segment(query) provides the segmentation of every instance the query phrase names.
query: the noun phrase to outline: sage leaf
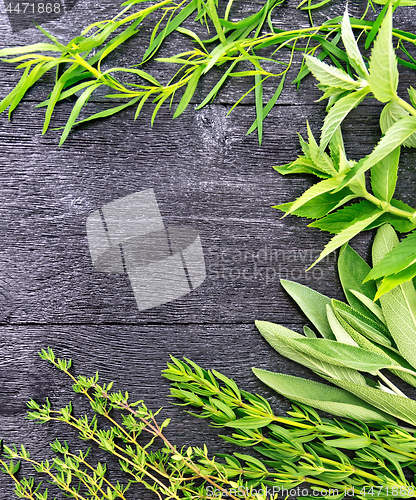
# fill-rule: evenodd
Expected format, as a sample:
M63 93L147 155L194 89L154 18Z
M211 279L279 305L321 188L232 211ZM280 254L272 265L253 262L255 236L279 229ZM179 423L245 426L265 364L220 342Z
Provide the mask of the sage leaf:
M350 293L358 299L358 301L362 303L365 307L369 311L374 314L374 316L378 318L381 322L385 324L385 320L384 315L380 306L378 305L365 295L355 290L351 289Z
M373 373L381 369L392 366L391 360L385 356L374 353L360 347L341 343L327 339L320 339L301 338L287 341L298 350L315 357L325 362L339 366L345 366L356 370Z
M314 331L306 325L303 328L304 335L309 338L317 338L317 337Z
M368 422L373 421L381 421L394 423L396 421L390 415L373 407L361 399L355 396L350 392L317 382L302 378L283 374L275 373L261 369L253 368L253 373L264 383L280 394L294 401L309 405L320 410L339 416L356 419Z
M344 188L348 184L354 181L359 176L375 165L399 146L414 133L416 132L416 117L412 116L402 118L389 128L384 136L379 142L370 155L361 160L347 173L345 177L340 183L337 190Z
M336 338L338 342L350 345L359 346L351 337L348 333L343 327L338 320L333 310L330 305L327 305L327 315L328 321Z
M318 81L325 86L339 88L347 90L354 90L361 85L345 72L318 59L305 53L304 58L309 69Z
M388 356L391 360L393 366L401 366L407 369L412 369L412 366L399 354L389 349L374 343L370 341L355 329L341 316L338 305L342 304L337 301L333 300L332 303L333 308L336 318L347 333L359 346L367 350L383 356ZM416 387L416 377L400 370L389 369L389 371L411 385Z
M389 331L383 323L377 320L377 322L355 310L351 307L339 301L333 300L332 305L338 312L340 316L362 335L371 341L390 348L392 347L391 338Z
M326 312L326 305L331 303L331 299L310 288L295 282L285 280L281 280L280 282L287 293L292 297L303 312L312 323L321 335L325 338L335 340L335 337L328 322Z
M387 393L378 389L353 383L348 381L340 380L330 380L336 385L354 394L359 398L389 414L413 425L416 425L416 401L399 395Z
M400 155L400 146L399 146L372 167L371 172L371 187L374 194L379 199L388 203L391 201L396 187L399 161Z
M372 301L377 291L376 284L372 282L362 283L371 269L368 264L364 260L350 245L346 244L341 247L338 259L338 272L342 287L349 304L356 310L368 316L368 310L351 290L355 290L367 297Z
M344 44L348 57L350 63L352 67L356 70L358 75L363 78L368 78L368 72L360 51L359 49L352 30L350 20L348 13L348 8L346 8L343 17L341 27L342 40Z
M330 141L333 135L344 119L350 112L353 109L361 103L370 91L370 87L366 86L365 88L353 92L337 101L330 109L324 121L320 142L320 151L323 152Z
M416 292L412 281L407 281L380 297L380 302L387 325L401 355L414 367L416 367ZM373 246L373 262L375 267L398 243L397 236L393 228L388 225L383 225L378 229Z
M372 92L379 101L384 102L392 100L396 95L398 84L398 76L397 61L392 42L392 8L390 3L385 17L382 23L373 47L369 64L369 75L368 79Z
M261 321L256 321L256 325L260 333L271 346L280 354L312 370L320 375L325 375L331 377L354 381L356 383L366 384L365 378L357 371L348 367L337 365L331 362L324 361L312 355L300 346L293 343L294 340L306 338L301 335L280 325Z

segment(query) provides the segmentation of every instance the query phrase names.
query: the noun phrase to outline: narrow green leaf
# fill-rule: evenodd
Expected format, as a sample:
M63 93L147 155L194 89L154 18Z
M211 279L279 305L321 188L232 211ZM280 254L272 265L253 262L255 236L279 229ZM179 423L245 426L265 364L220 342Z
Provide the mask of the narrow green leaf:
M416 275L416 262L401 271L391 275L385 277L382 281L377 293L377 297L380 297L394 288L405 283L406 282L410 282ZM415 255L415 261L416 259L416 253Z
M309 405L320 410L339 416L347 418L359 419L368 422L373 421L396 422L391 416L384 412L378 410L349 392L327 385L306 379L253 368L253 373L264 383L280 394L294 401Z
M355 290L367 297L372 301L377 291L376 284L372 282L366 283L362 283L371 269L370 267L358 253L347 244L340 249L338 261L338 271L342 287L345 295L350 305L356 310L364 315L368 315L368 310L351 290Z
M273 107L280 96L283 89L286 75L286 72L282 77L278 86L274 94L263 109L263 118L264 120ZM248 136L250 134L256 130L258 126L258 122L256 117L256 119L253 123L247 133Z
M349 114L351 110L358 106L364 99L371 90L368 86L347 95L338 100L331 108L326 116L322 130L320 142L320 151L323 152L330 141L332 136L345 118Z
M362 160L359 161L340 183L337 189L338 191L355 180L359 176L368 170L392 152L414 133L416 132L416 117L410 116L401 119L388 129L386 133L379 142L371 154Z
M4 49L0 50L0 58L19 54L26 54L36 52L40 52L44 51L49 52L62 52L57 46L53 44L43 43L39 43L20 47L16 47Z
M303 328L304 335L309 338L317 338L317 337L314 331L306 325Z
M281 280L280 282L287 293L292 297L303 312L323 337L334 340L335 338L327 319L326 306L331 303L331 300L327 297L312 289L298 283L286 280Z
M203 69L202 65L196 68L193 73L189 81L186 89L174 113L173 118L176 118L181 115L188 105L192 97L195 92L197 85Z
M387 11L388 6L387 3L378 16L375 22L373 24L372 22L372 27L366 38L365 45L365 49L369 48L372 42L378 33L382 22L384 18Z
M341 28L342 38L348 57L350 63L360 77L364 78L368 78L368 72L365 64L359 49L352 30L350 21L348 13L348 8L346 8L342 21Z
M236 429L247 430L261 428L269 425L273 421L271 418L261 417L245 417L235 420L231 421L224 424L226 427L230 427Z
M97 119L99 119L111 116L125 109L126 108L135 104L139 101L140 97L137 97L132 99L127 103L107 109L100 112L94 114L86 118L76 122L74 125L78 125Z
M223 74L221 78L214 87L205 98L202 102L202 103L198 105L196 109L200 109L206 105L213 100L221 88L224 84L226 80L238 62L238 60L234 60L231 64L224 74Z
M69 134L69 133L74 125L77 118L82 108L88 100L91 95L102 83L97 83L91 82L91 84L81 95L77 100L73 108L66 124L62 133L59 145L60 147L64 143Z
M397 181L398 167L400 155L400 146L399 146L372 167L371 174L371 187L374 194L377 198L388 203L390 202L395 190Z
M263 93L262 76L256 73L255 78L255 97L256 115L256 119L258 135L258 140L260 146L262 142L263 128L263 118L264 120L263 111Z
M398 83L398 73L396 56L394 50L392 40L392 8L390 3L386 14L380 28L372 50L369 65L369 75L368 79L372 92L379 101L383 102L387 102L394 98L396 94Z
M359 437L349 438L328 439L322 442L328 446L339 448L354 450L358 450L369 446L372 444L372 440L366 436L357 436Z

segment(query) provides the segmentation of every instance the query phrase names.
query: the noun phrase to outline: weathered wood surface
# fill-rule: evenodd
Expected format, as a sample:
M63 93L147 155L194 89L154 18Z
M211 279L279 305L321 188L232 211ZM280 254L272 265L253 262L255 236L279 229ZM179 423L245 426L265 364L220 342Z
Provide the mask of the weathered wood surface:
M204 422L196 421L168 402L168 383L159 376L170 355L189 357L204 366L217 369L234 378L244 388L270 397L277 412L287 408L287 402L271 393L251 375L252 366L311 376L307 370L278 357L256 332L253 322L255 318L279 322L298 330L305 321L292 301L284 294L278 279L292 279L309 285L330 296L342 299L334 254L306 274L306 270L329 239L328 235L307 228L303 219L284 218L270 206L291 200L313 181L306 177L282 179L270 166L285 163L300 154L296 132L304 133L306 118L318 134L324 115L324 104L315 102L320 96L311 77L297 91L288 85L266 122L262 148L258 146L256 135L244 135L256 116L251 96L228 117L231 104L250 87L251 81L229 82L213 104L200 111L193 110L215 83L214 75L206 78L194 96L193 104L179 119L171 120L172 112L163 107L151 129L151 107L145 108L137 121L133 121L131 109L109 119L82 126L58 149L59 131L41 135L44 111L33 106L47 97L49 77L31 91L9 123L5 114L0 115L0 320L2 324L0 371L0 438L8 442L25 442L37 457L48 453L48 443L58 436L78 447L76 435L62 427L37 425L24 420L25 402L32 398L42 402L49 396L53 404L63 405L73 398L81 412L86 407L79 398L72 396L68 383L35 355L43 347L52 346L60 357L73 357L76 372L89 374L99 370L104 380L116 379L118 387L128 391L136 398L144 398L151 408L165 407L164 414L174 417L169 437L180 445L206 443L215 451L230 449L214 437L218 434ZM207 278L202 286L182 298L147 311L138 311L127 275L103 274L93 268L88 248L85 223L89 214L112 200L149 188L154 188L163 218L169 224L189 225L199 231L206 258ZM356 159L368 153L379 137L378 116L380 107L369 102L355 110L344 126L347 151ZM79 2L59 20L45 26L54 34L68 40L93 20L117 12L117 6L108 2L98 4L88 0ZM44 39L35 29L12 30L4 13L0 16L1 46L32 43ZM403 170L398 188L398 197L414 204L411 186L415 185L414 154L410 149L402 155ZM280 8L278 26L308 26L306 13L294 12L292 0ZM150 34L145 28L119 55L118 65L136 62L144 49L140 39ZM2 98L16 83L20 73L1 63L0 86ZM416 16L413 9L399 9L395 22L398 27L416 32ZM316 15L322 20L341 14L344 7L340 1ZM371 234L360 235L353 246L368 257ZM12 499L10 480L0 474L0 500ZM62 126L71 106L61 103L51 125ZM262 2L235 2L237 11L249 12ZM365 2L350 2L350 12L361 16ZM414 73L404 71L401 85L404 90L414 79ZM91 99L90 113L103 109L99 98ZM172 54L175 48L173 40L162 52ZM168 77L162 68L157 75L162 80ZM142 499L153 497L148 493L140 493ZM274 91L266 86L266 94Z

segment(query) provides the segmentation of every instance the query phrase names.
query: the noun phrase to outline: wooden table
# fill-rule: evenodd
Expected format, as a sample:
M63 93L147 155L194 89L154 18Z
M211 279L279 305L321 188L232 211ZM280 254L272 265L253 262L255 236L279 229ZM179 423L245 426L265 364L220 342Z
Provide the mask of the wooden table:
M75 433L65 426L35 424L24 419L28 399L44 402L47 397L59 408L72 400L79 413L88 410L84 400L72 394L68 380L37 356L40 349L50 345L60 357L73 358L75 374L94 374L98 369L103 381L116 380L116 387L130 392L133 399L144 399L152 410L164 406L162 414L173 418L168 435L178 445L206 443L212 451L233 450L218 439L216 431L170 403L168 382L159 375L171 355L190 358L206 368L214 368L235 379L242 388L268 396L276 412L282 412L290 406L255 379L250 370L253 366L316 378L310 372L278 356L255 330L254 319L274 321L299 331L306 320L279 284L280 277L299 281L331 297L342 299L334 254L305 273L330 236L307 227L305 221L295 217L284 218L270 206L292 200L314 181L306 176L281 177L270 166L286 163L301 153L296 133L305 134L307 119L318 137L326 105L315 101L321 96L311 76L298 89L288 84L265 123L263 145L259 147L255 134L245 135L256 115L252 95L228 116L231 105L253 84L250 78L229 82L213 103L199 111L194 110L218 79L219 71L203 80L186 112L176 120L164 105L151 128L152 106L146 106L135 122L131 108L113 117L78 127L62 147L58 147L60 132L51 131L41 136L44 110L33 106L46 98L53 74L46 77L29 92L9 123L6 113L0 114L0 319L2 323L0 370L0 437L6 444L23 442L36 458L51 456L48 443L57 437L65 439L77 450L79 443ZM101 273L92 266L86 234L86 217L104 205L132 193L153 188L165 223L191 227L199 232L205 255L207 278L196 290L174 301L139 313L127 275ZM354 111L343 127L348 152L355 160L370 152L380 135L378 120L380 106L368 100ZM118 12L116 3L81 0L58 19L43 25L65 43L91 22ZM21 18L11 24L4 11L1 18L1 47L43 41L43 35ZM397 198L415 204L410 186L415 184L414 151L406 150L403 155ZM153 20L148 19L139 34L117 54L117 64L129 65L139 61ZM290 0L276 10L277 27L308 26L307 14L295 10L296 2ZM18 81L20 73L4 63L0 65L0 97L4 97ZM396 26L416 33L416 16L413 8L400 8L395 17ZM316 14L317 21L343 14L344 2L335 1ZM372 234L366 233L354 239L353 246L367 259ZM63 102L53 117L52 127L63 126L72 104ZM13 499L11 479L0 474L0 500ZM185 40L176 34L162 49L163 54L174 54ZM262 2L236 2L236 11L246 15L260 7ZM107 461L113 477L125 478L117 472L117 464L97 449L93 455ZM414 71L402 71L401 93L415 80ZM366 2L350 2L350 12L356 16L362 15ZM154 63L147 68L164 82L169 76ZM90 114L104 108L99 96L89 102ZM264 89L267 98L275 91L271 84ZM131 498L154 498L149 492ZM295 76L300 60L288 76Z

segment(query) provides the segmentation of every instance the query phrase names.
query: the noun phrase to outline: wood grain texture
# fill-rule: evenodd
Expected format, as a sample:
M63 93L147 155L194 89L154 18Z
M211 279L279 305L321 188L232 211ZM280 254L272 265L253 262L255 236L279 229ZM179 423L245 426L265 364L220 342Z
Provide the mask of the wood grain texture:
M169 384L159 376L170 355L186 356L207 368L215 368L236 380L243 388L267 396L278 413L288 409L288 402L274 395L251 375L251 366L311 377L311 372L277 356L255 330L254 319L276 321L299 331L305 320L297 307L283 292L278 279L291 279L307 284L332 297L342 299L334 254L305 274L330 236L308 228L305 221L292 216L284 219L270 206L294 199L314 181L306 176L282 178L270 166L287 163L301 153L296 133L306 134L306 118L317 135L324 119L324 104L314 102L321 96L311 77L298 90L289 85L266 120L262 148L255 135L245 136L256 115L252 96L228 116L232 103L252 86L249 78L227 83L215 102L198 112L194 109L214 85L221 72L206 76L184 115L172 121L172 112L164 106L150 128L151 107L145 107L136 122L130 109L108 119L78 127L60 149L58 130L41 135L44 110L33 107L47 97L52 76L47 74L13 114L12 122L0 114L0 321L2 325L0 344L0 438L9 444L25 442L36 457L49 456L48 443L59 436L78 450L79 442L74 433L62 426L36 425L24 419L26 401L33 398L42 403L48 396L54 405L63 405L73 399L79 412L88 411L84 401L73 395L66 380L36 356L42 347L52 346L60 357L73 357L75 373L94 374L98 369L104 381L115 380L118 388L129 391L135 399L143 398L152 409L164 406L163 415L173 417L169 437L179 445L206 443L213 452L233 449L217 439L217 432L169 403ZM112 200L153 187L165 223L191 226L199 231L206 258L207 278L200 287L179 300L139 313L127 275L99 273L92 267L85 226L88 215ZM380 107L369 101L354 111L343 127L348 153L355 160L370 152L380 135L378 120ZM61 18L44 26L55 35L67 41L93 20L118 12L116 3L81 0ZM4 11L0 16L1 47L43 41L43 37L35 28L12 30ZM415 204L410 186L415 186L414 153L407 149L402 156L397 198ZM139 60L151 31L151 18L137 37L113 57L117 64L128 65ZM306 13L293 10L297 2L290 0L276 10L276 27L308 26ZM0 97L6 95L18 81L19 72L1 62ZM414 9L398 9L394 23L403 30L416 31ZM344 2L334 1L317 14L317 23L343 13ZM263 3L234 1L234 18L252 13ZM63 102L54 116L51 127L63 126L73 104ZM353 245L367 259L372 234L366 233L355 239ZM13 499L11 482L0 474L0 500ZM95 458L107 461L113 477L125 481L115 462L94 449ZM167 69L153 62L148 69L164 82L169 78ZM162 47L161 55L172 55L178 47L179 34ZM88 113L100 112L104 105L99 95L89 102ZM415 73L405 70L401 80L401 92L413 82ZM352 15L362 15L365 2L349 2ZM138 489L131 498L152 499L152 495ZM266 96L272 96L275 83L265 85Z

